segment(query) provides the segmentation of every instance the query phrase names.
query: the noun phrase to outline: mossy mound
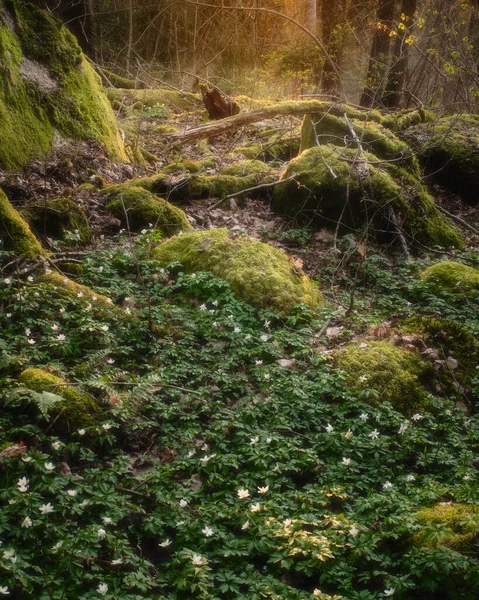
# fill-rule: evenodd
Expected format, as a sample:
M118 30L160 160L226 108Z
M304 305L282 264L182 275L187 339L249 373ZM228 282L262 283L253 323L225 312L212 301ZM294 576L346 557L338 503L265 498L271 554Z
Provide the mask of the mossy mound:
M141 88L141 85L137 85L135 81L122 76L102 67L97 69L99 73L105 86L123 89L134 89Z
M273 307L282 312L289 312L295 304L304 303L314 308L323 301L315 283L302 273L295 270L287 255L268 245L247 237L232 238L226 229L213 229L207 231L188 233L171 239L163 243L153 251L153 256L161 267L173 262L181 262L188 272L209 271L229 282L234 292L245 301L259 307Z
M64 239L67 231L74 234L81 243L85 244L91 242L91 232L88 220L82 208L72 200L67 198L57 198L28 205L22 212L23 215L36 235L40 237L44 235L48 236L54 239Z
M431 365L424 361L418 354L403 350L385 341L373 341L366 344L351 344L335 352L334 357L335 364L346 372L349 384L354 391L361 392L368 390L374 390L378 393L374 402L389 402L397 410L407 415L415 412L423 404L427 397L427 391L422 385L434 371Z
M0 190L0 250L10 252L16 255L29 257L46 254L31 230L28 224L23 218L17 210L15 210L2 190Z
M188 110L203 108L203 104L200 96L192 93L173 90L165 87L165 88L148 89L140 90L111 88L107 88L106 92L110 102L117 102L125 106L133 108L138 110L142 110L164 104L168 109L179 113Z
M427 508L420 509L416 514L417 521L426 528L440 527L440 533L432 538L428 535L427 528L414 535L414 544L429 547L446 547L473 557L479 558L479 540L477 533L479 526L479 505L460 503L446 503L442 502Z
M271 139L239 147L234 150L234 154L243 156L249 159L255 159L259 158L265 161L288 161L297 156L300 148L300 141L299 136L286 137L276 136Z
M476 205L479 201L479 115L454 115L407 129L403 134L404 138L415 150L423 167L433 180L454 193L458 193L465 202Z
M353 148L357 151L358 145L349 127L353 129L364 150L373 154L379 159L393 162L397 165L408 169L409 172L419 178L420 176L419 163L409 146L392 132L378 123L354 119L349 120L349 124L344 118L328 114L311 114L304 117L302 126L300 152L317 146L316 138L321 146L327 144L338 146L342 148Z
M97 424L104 414L97 402L93 397L79 391L67 383L59 377L45 370L37 368L28 368L19 375L18 381L29 389L38 393L47 392L61 396L64 400L53 404L51 411L52 417L61 414L67 421L70 428L92 426Z
M31 159L44 156L50 149L56 130L64 137L92 140L104 144L114 158L126 160L122 141L118 131L112 109L102 89L100 79L84 57L74 36L58 21L29 2L17 0L0 1L0 63L2 67L0 74L0 130L2 141L0 148L0 167L11 169L21 168Z
M446 247L462 247L462 241L458 232L437 209L432 198L414 176L388 162L378 164L378 159L372 154L366 152L360 160L355 149L339 149L331 144L306 150L289 164L281 179L295 178L275 187L273 209L280 213L315 222L333 229L340 218L343 227L359 228L367 224L370 231L375 230L379 239L396 235L397 231L391 213L392 209L403 234L412 245L416 240L424 245Z
M445 292L468 296L475 296L479 295L479 271L464 264L450 261L444 261L431 266L421 273L420 277L434 293L438 293Z
M166 197L171 202L182 204L190 201L211 198L222 198L230 194L242 191L260 184L273 181L274 170L261 161L243 161L235 165L223 168L217 175L208 175L197 172L189 166L182 172L182 163L177 163L174 169L169 167L150 177L136 179L121 186L111 186L110 190L119 190L128 187L140 187L155 194Z
M120 319L127 319L126 314L119 307L115 306L111 300L105 296L96 292L87 286L75 282L67 277L56 272L51 272L40 277L40 281L47 285L45 292L51 296L65 300L67 302L73 300L84 303L86 311L91 313L93 317L116 322Z
M111 201L107 205L105 209L121 221L123 226L128 228L132 231L140 231L150 225L167 237L179 232L190 230L191 226L184 211L166 201L143 189L130 187L119 192L116 190ZM108 187L104 192L108 194Z

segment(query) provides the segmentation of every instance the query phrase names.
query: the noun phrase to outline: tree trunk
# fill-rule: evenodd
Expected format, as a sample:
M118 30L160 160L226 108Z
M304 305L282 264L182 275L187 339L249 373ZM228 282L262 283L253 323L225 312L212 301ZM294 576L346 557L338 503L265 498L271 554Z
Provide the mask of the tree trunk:
M321 8L321 18L322 38L329 55L339 69L341 61L341 45L342 41L340 38L339 33L336 29L343 16L346 4L345 0L334 2L327 0L323 0ZM326 94L337 94L339 89L339 83L337 79L337 75L333 69L330 61L326 61L323 66L321 84L321 90Z
M317 0L306 0L305 15L305 25L312 33L316 33L317 23Z
M364 107L371 107L377 104L385 85L385 80L390 60L390 33L394 20L396 4L395 0L378 0L377 17L370 56L366 85L364 89L360 104Z
M232 99L223 95L217 88L212 88L204 84L199 84L199 88L201 92L203 101L208 113L210 119L215 120L223 119L233 115L237 115L240 111L239 105Z
M400 106L404 84L408 63L410 45L406 41L411 33L411 27L417 7L417 0L402 0L401 7L401 15L405 15L406 18L404 22L407 29L403 35L398 35L396 38L393 51L393 57L388 79L384 95L382 99L382 104L389 108L396 108Z

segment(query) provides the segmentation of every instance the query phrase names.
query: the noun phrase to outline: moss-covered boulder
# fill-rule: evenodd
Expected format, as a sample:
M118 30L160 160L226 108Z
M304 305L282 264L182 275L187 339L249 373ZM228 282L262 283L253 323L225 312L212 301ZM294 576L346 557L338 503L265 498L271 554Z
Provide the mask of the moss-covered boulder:
M404 138L416 152L422 165L431 178L447 189L460 195L465 202L475 204L479 203L479 115L454 115L407 129L403 134Z
M28 224L10 202L4 192L0 188L0 250L10 252L15 255L31 257L45 254L45 252L31 230Z
M373 154L379 159L393 162L397 165L407 168L408 172L420 178L419 162L408 144L398 138L395 134L378 123L354 119L350 120L325 113L320 115L312 114L304 117L302 126L300 152L318 145L330 144L344 148L353 148L356 152L358 147L357 139L359 139L363 149Z
M424 528L414 535L414 544L432 548L446 547L479 559L479 538L477 534L479 527L479 505L448 502L441 502L433 506L420 509L415 515L417 520ZM432 528L439 529L440 533L431 538L427 531Z
M115 159L127 160L111 107L102 89L100 79L83 55L75 38L61 23L28 1L20 0L0 0L0 134L2 142L0 146L0 168L18 169L34 158L43 157L49 151L56 131L63 137L92 140L103 144Z
M139 231L152 225L157 230L167 237L182 231L190 230L191 226L184 211L144 189L131 187L119 191L116 186L114 192L110 194L112 198L105 209L121 221L122 225L132 231ZM108 195L108 186L104 191Z
M66 419L70 428L84 427L95 425L101 419L103 412L97 401L93 397L78 390L67 383L61 378L45 370L37 368L28 368L19 375L18 381L27 388L37 393L48 392L59 396L64 399L52 405L51 410L52 416L60 414Z
M374 155L367 152L359 158L355 149L341 149L329 144L321 147L310 148L288 164L282 179L295 178L275 187L273 209L280 213L315 222L334 229L339 219L343 227L359 228L367 224L369 232L376 231L378 238L395 236L399 227L410 245L417 241L426 246L462 247L462 240L457 230L436 208L433 199L415 177L406 170L386 161L382 162Z
M181 262L188 272L209 271L229 282L234 292L245 301L259 307L272 307L282 312L288 312L295 304L304 303L314 308L322 302L322 297L315 283L302 273L296 270L287 255L268 245L247 237L233 238L226 229L213 229L205 231L189 233L177 236L163 243L153 251L153 256L162 267L174 262Z
M134 187L140 187L155 194L166 197L171 202L181 204L196 200L211 198L222 198L228 195L265 183L273 181L274 169L259 160L250 161L243 161L220 170L217 175L210 175L199 172L189 163L177 163L174 168L167 167L155 175L149 177L135 179L122 186L115 186L116 191L129 186Z
M416 412L418 408L425 400L427 396L427 392L423 384L427 382L430 375L434 373L434 369L416 353L407 351L397 347L386 341L374 341L366 343L358 343L350 344L334 353L334 361L336 365L346 372L349 384L354 391L361 392L372 389L376 392L375 396L368 396L372 402L389 402L399 411L407 415Z
M50 272L40 276L40 282L45 285L45 292L50 297L55 297L64 300L66 303L73 300L77 303L81 303L85 311L90 313L95 318L115 322L122 320L127 319L126 313L113 303L111 299L101 294L96 292L89 287L75 282L69 278L56 272Z
M434 293L438 293L445 292L468 296L475 296L479 295L479 271L464 264L450 261L444 261L429 267L421 273L420 277Z
M67 232L74 235L76 240L85 244L90 242L91 238L91 232L88 220L82 208L72 200L67 198L58 198L38 202L29 205L21 212L36 235L40 237L44 235L48 236L54 239L64 239Z

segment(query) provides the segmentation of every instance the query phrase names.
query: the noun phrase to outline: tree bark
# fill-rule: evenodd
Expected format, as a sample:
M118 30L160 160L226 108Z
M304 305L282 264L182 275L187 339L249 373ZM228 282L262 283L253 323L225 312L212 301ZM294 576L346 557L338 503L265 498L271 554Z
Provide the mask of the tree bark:
M362 107L371 107L378 104L378 100L381 96L385 85L385 80L390 60L390 33L394 20L396 5L395 0L378 0L377 17L370 56L366 85L360 103Z
M413 21L417 6L417 0L402 0L401 5L401 15L405 15L405 25L407 29L404 35L396 37L393 51L392 64L389 73L384 95L382 99L382 104L389 108L395 108L400 107L408 63L410 45L405 42L411 31L411 25Z
M317 23L317 0L306 0L305 21L305 25L311 32L316 33Z
M321 7L321 25L323 42L329 55L336 65L338 71L341 63L341 41L339 33L336 28L342 20L344 14L346 1L342 0L335 2L328 0L323 0ZM326 61L323 66L321 82L321 89L324 94L336 94L339 90L339 83L336 72L332 68L331 61Z

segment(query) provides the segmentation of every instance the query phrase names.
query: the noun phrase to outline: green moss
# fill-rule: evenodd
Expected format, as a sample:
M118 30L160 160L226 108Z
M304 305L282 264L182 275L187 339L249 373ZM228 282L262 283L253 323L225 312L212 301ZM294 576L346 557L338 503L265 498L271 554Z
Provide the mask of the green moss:
M89 224L85 214L81 207L72 200L65 198L58 198L56 199L42 201L29 205L22 211L23 215L36 235L40 236L46 235L55 239L63 239L66 231L73 233L78 232L79 240L83 243L89 243L91 240L91 233Z
M396 132L402 131L417 124L431 122L437 118L434 113L422 107L411 110L400 111L396 113L389 113L384 116L381 123L386 128Z
M22 217L19 212L15 210L2 190L0 190L0 249L17 255L29 257L46 254L38 241L33 234L27 223Z
M142 87L136 85L135 81L119 75L115 73L104 68L99 68L98 70L101 77L106 86L110 86L115 88L130 89L135 89L138 87Z
M460 263L449 261L444 261L431 266L421 273L420 277L428 286L432 290L439 293L443 291L459 295L476 296L479 294L479 271L473 268Z
M416 178L405 170L387 162L379 164L375 155L365 152L364 159L358 161L355 149L339 149L331 144L306 150L290 163L281 178L285 179L294 176L293 180L275 187L273 209L280 213L316 221L325 226L334 227L340 217L343 226L356 228L370 222L380 233L379 238L394 236L397 232L391 223L390 208L394 208L395 214L404 232L412 244L415 239L426 245L437 245L443 247L462 247L462 241L457 231L436 208L433 200Z
M420 173L418 161L409 146L390 131L378 123L353 119L349 121L359 139L364 150L373 154L381 160L393 161L398 165L406 168L417 177L420 177ZM344 118L328 114L313 114L304 116L302 128L300 151L317 146L316 135L320 145L331 144L342 148L346 146L356 149L357 145L349 129L348 124Z
M403 350L385 341L368 342L363 348L358 344L351 344L342 349L335 352L333 362L347 373L348 380L352 389L358 392L372 389L378 393L377 402L389 401L397 410L406 414L414 413L425 400L428 394L422 385L433 372L431 365L421 359L417 354Z
M60 414L66 418L70 427L75 428L96 425L103 415L103 412L94 398L77 390L62 379L45 370L37 368L29 368L20 373L18 381L31 390L39 393L44 392L50 392L62 397L64 400L53 405L51 411L53 416Z
M427 123L410 128L403 133L404 137L415 150L426 172L437 182L449 190L460 195L463 200L472 204L476 204L478 200L479 178L479 115L454 115L443 118L431 123Z
M136 179L120 186L110 186L108 191L116 193L129 187L135 188L139 187L156 194L167 197L170 202L181 203L207 198L222 198L230 194L235 193L262 183L272 181L274 170L267 165L260 161L246 161L222 170L216 175L206 175L196 172L197 165L210 163L209 159L195 163L175 163L176 167L168 168L151 177ZM239 172L240 176L226 173ZM189 172L181 171L183 165Z
M84 58L76 40L62 24L30 3L17 0L1 1L0 6L7 6L16 24L15 32L11 28L5 12L0 17L0 129L2 137L0 148L0 167L12 169L20 168L33 158L45 156L51 146L55 129L65 137L93 140L104 144L113 157L122 160L126 159L112 110L102 90L99 78Z
M206 159L195 161L184 159L179 160L171 163L163 168L162 172L166 174L196 173L200 172L215 165L215 158Z
M203 108L203 104L200 96L192 93L176 91L166 88L149 89L139 90L107 88L106 92L110 102L115 100L130 107L137 102L141 103L142 109L147 108L152 108L160 103L165 105L174 112L183 112L186 110L191 110L197 108Z
M149 192L140 188L127 188L113 194L113 199L107 204L106 209L122 222L122 225L133 231L140 231L151 223L153 227L167 237L179 232L190 230L191 226L184 211ZM105 190L107 194L109 188Z
M440 534L431 539L426 530L419 531L413 538L415 544L428 547L447 547L470 556L479 557L479 541L477 535L477 531L479 527L479 505L460 503L439 503L431 507L420 509L416 514L417 521L426 528L440 527Z
M87 310L93 317L117 322L120 319L127 319L127 315L118 307L114 305L110 299L103 295L96 292L87 286L76 283L67 277L56 272L52 272L41 276L40 281L46 284L45 292L52 296L68 301L83 302Z
M80 275L84 272L84 268L83 265L75 262L66 262L61 264L62 270L62 271L68 275Z
M245 301L259 307L273 307L283 312L289 311L296 303L305 303L314 308L323 301L315 283L303 274L296 272L287 255L268 245L246 237L232 239L226 229L214 229L206 231L189 233L168 240L154 250L153 255L160 267L179 260L188 272L209 271L229 282L234 292Z

